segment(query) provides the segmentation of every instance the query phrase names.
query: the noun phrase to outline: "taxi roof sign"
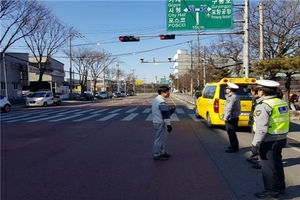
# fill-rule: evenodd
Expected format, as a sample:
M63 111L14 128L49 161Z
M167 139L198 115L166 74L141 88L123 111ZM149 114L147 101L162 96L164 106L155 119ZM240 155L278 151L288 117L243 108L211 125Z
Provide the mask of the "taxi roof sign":
M219 83L223 84L227 84L229 82L237 84L241 84L245 83L250 84L256 84L256 79L254 78L224 78L220 80Z

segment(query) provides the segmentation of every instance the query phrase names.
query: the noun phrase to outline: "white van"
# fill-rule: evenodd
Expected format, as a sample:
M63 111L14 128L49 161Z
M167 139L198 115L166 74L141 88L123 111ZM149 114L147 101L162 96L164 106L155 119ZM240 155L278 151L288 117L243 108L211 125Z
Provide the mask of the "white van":
M53 105L54 103L54 97L52 92L50 91L39 91L32 93L26 97L26 105L27 107L32 106L44 106Z

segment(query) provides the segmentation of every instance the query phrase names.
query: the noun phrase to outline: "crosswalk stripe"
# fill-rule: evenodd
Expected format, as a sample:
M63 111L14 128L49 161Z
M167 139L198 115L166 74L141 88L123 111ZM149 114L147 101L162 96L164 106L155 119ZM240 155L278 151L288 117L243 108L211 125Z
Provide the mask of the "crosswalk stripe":
M12 120L10 119L24 118L31 115L32 114L24 114L22 115L16 116L12 116L2 117L1 115L1 121Z
M95 110L93 109L86 109L88 110L84 110L77 112L75 113L77 114L81 114L89 112Z
M125 112L126 113L131 113L138 109L139 107L140 106L133 108Z
M48 117L42 118L39 116L41 118L38 119L26 121L29 122L36 122L50 119L55 118L59 118L64 115L58 114L56 115L52 116L54 115Z
M108 112L111 113L115 113L120 111L124 108L119 108L121 109L116 109L112 111Z
M150 113L151 112L151 108L147 108L141 113Z
M102 114L100 113L96 114L90 115L86 117L85 117L78 119L72 121L77 122L89 119L100 115Z
M106 111L107 110L109 109L101 109L94 112L91 112L91 114L95 114Z
M82 110L80 109L76 109L74 110L64 111L66 110L58 111L58 112L63 114L77 112Z
M54 120L50 120L49 122L55 122L62 121L67 119L74 118L80 116L80 114L76 114L74 115L73 115L65 117L60 118L60 116L58 119Z
M170 117L170 121L179 121L179 119L177 115L173 113Z
M172 114L170 117L170 121L179 121L179 119L177 115L176 114ZM153 116L151 112L146 119L145 121L152 121L153 120Z
M105 121L114 117L120 114L118 113L115 113L111 114L103 118L96 120L97 121Z
M195 121L202 121L200 119L196 118L195 114L189 114L190 117Z
M123 121L131 121L137 119L142 119L145 121L152 121L153 117L151 111L151 107L143 108L143 109L139 106L128 108L127 110L126 107L112 108L100 108L102 109L88 108L89 109L80 108L72 110L66 109L44 110L29 110L25 112L21 112L9 113L9 115L1 115L1 123L8 123L21 121L24 122L36 122L43 121L52 122L56 122L70 119L70 121L76 122L92 120L95 121L105 121L110 119L118 115L120 116L118 120ZM194 121L201 121L201 119L196 118L194 114L189 114L183 109L177 108L170 118L171 121L180 121L180 117L182 117L182 114L186 114L190 116Z
M176 113L180 114L184 114L184 113L183 109L177 108L176 107L176 111L175 109Z
M153 119L153 114L151 112L146 119L145 121L152 121Z
M27 119L22 118L24 119L17 119L9 121L5 121L8 123L20 121L31 119L40 118L44 116L46 116L46 114L40 114L42 115L38 115L26 118Z
M139 113L131 113L131 114L121 120L122 121L129 121L136 117Z

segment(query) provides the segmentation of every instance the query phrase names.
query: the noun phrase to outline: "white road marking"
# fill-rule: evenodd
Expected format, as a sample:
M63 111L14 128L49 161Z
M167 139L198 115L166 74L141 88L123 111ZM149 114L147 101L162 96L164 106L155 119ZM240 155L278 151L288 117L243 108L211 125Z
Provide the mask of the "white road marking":
M131 114L121 120L122 121L130 121L136 117L139 113L131 113Z
M114 117L120 114L118 113L114 113L112 114L111 114L105 117L98 120L95 121L105 121Z

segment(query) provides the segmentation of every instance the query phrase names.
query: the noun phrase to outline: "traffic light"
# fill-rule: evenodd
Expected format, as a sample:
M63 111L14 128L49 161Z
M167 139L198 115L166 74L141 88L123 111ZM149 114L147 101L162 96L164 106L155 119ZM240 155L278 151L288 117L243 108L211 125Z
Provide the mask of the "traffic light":
M172 35L159 35L161 40L174 39L175 39L175 34L170 34Z
M122 42L139 42L140 41L140 37L130 36L119 36L119 40Z

